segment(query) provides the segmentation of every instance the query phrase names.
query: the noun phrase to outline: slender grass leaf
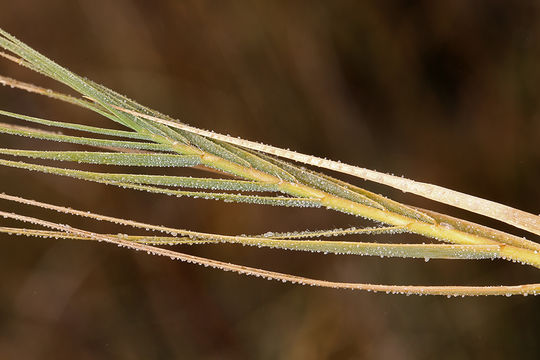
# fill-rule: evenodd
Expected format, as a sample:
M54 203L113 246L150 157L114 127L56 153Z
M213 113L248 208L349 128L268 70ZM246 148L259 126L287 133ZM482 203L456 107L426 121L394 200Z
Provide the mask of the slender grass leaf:
M170 147L162 144L148 143L117 140L112 140L91 138L65 135L53 133L35 129L23 128L4 123L0 123L0 133L2 133L38 139L77 144L109 148L122 148L157 151L171 151Z
M54 121L18 114L0 110L0 115L2 115L23 120L29 122L36 123L48 126L72 129L80 131L94 133L104 135L137 139L142 140L152 140L148 138L148 137L135 132L102 128L66 122Z
M345 229L318 230L312 231L286 232L267 232L256 237L262 237L274 239L296 239L309 238L330 237L363 234L396 234L405 232L409 232L406 227L396 226L391 226L387 227L380 227L358 228L353 227Z
M0 148L0 154L18 156L41 159L48 159L60 161L71 161L81 163L130 166L159 167L193 167L201 164L201 160L199 156L191 155L181 155L157 153L128 153L106 152L68 151L34 151L26 150L4 149Z
M246 191L272 192L279 190L275 184L267 184L247 181L223 179L201 178L173 176L134 174L124 174L93 172L80 170L62 168L0 159L0 165L42 172L52 174L99 182L116 183L124 185L128 183L130 184L151 185L196 188L215 190ZM210 196L210 193L193 193L193 196ZM233 195L231 194L218 194L221 195ZM102 159L98 158L95 160L98 161Z
M268 161L263 159L262 157L257 154L254 154L242 149L223 142L219 142L219 145L250 163L252 167L263 172L274 176L284 181L297 182L297 179L292 175L283 169Z
M385 209L380 204L361 194L353 192L342 186L330 180L328 180L316 173L308 170L304 168L300 168L279 159L271 158L267 156L263 156L266 160L278 165L294 176L298 180L305 184L331 194L378 209Z

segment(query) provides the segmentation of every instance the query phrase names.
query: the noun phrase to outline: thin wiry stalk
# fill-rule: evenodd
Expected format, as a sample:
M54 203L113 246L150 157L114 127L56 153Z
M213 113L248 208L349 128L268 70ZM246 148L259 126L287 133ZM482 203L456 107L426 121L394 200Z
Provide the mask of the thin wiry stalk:
M185 245L208 244L218 244L222 241L205 239L203 240L186 237L160 236L140 236L123 234L119 237L129 241L153 245ZM76 235L60 231L8 227L0 227L0 232L9 234L10 235L15 235L54 239L86 240L94 241L95 239ZM101 234L109 237L120 236L117 234Z
M69 226L54 223L31 217L7 213L0 211L0 216L59 230L66 233L110 243L155 255L166 256L173 259L215 268L225 271L231 271L236 273L296 284L342 289L360 290L409 295L426 295L465 296L496 295L502 296L521 295L536 295L540 293L540 284L532 284L512 286L413 286L387 285L380 285L338 282L319 280L238 265L199 257L131 241L116 237L94 233Z

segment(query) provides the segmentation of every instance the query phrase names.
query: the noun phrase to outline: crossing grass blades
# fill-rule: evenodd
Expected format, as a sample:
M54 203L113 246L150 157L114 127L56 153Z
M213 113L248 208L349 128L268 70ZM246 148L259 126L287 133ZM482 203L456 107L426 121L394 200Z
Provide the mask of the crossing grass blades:
M451 190L378 172L191 127L139 104L105 87L75 74L45 57L0 28L0 44L4 61L11 61L63 84L74 90L79 96L72 96L0 75L0 83L89 110L125 128L120 130L39 118L0 109L0 116L13 119L10 123L0 121L0 133L44 140L42 149L0 148L0 164L4 169L17 168L157 194L247 203L254 206L269 205L288 207L319 207L373 220L377 225L372 227L322 230L235 236L197 232L117 218L26 198L18 194L1 193L0 217L16 222L20 227L0 226L0 231L11 235L107 242L128 248L237 273L305 285L401 294L464 296L487 295L540 295L540 283L506 286L420 286L347 283L308 278L223 262L174 251L159 245L204 244L229 243L286 250L372 256L435 259L502 259L540 268L540 243L449 216L405 205L330 176L304 168L302 164L343 173L382 184L496 219L526 231L533 237L540 235L540 216ZM78 163L136 167L183 168L210 169L223 177L196 177L89 171L71 167ZM94 232L53 221L53 211L91 220L109 222L125 227L127 234L115 235ZM364 241L370 234L412 233L426 237L431 243L396 244ZM47 219L5 211L10 203L51 210L51 217ZM52 151L46 147L52 141L86 146L86 151ZM58 129L74 130L86 136L62 135ZM128 235L134 229L147 231L149 236ZM44 166L34 160L53 160L56 166ZM340 241L346 235L357 235L357 241Z

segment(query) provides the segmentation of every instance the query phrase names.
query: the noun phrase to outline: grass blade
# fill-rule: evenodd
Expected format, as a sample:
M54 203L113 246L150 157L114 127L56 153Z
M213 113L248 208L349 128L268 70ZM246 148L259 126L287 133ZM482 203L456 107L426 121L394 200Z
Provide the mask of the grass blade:
M151 167L191 167L201 165L201 160L199 156L189 155L182 155L155 153L126 153L104 152L72 151L36 151L26 150L6 149L0 148L0 154L15 156L21 156L38 159L47 159L61 161L69 161L81 163L111 165Z
M313 279L271 271L223 262L181 253L144 244L132 242L114 237L98 234L75 228L70 226L53 223L30 217L7 213L0 211L0 216L34 224L93 239L110 243L155 255L165 256L170 258L228 271L232 271L236 273L296 284L342 289L360 290L398 294L434 295L455 296L468 296L491 295L507 296L516 295L540 295L540 284L531 284L512 286L413 286L391 285L379 285L355 283L346 283Z
M436 185L416 181L334 161L279 148L255 142L237 138L200 129L177 122L166 120L125 109L117 108L130 114L154 121L179 129L224 142L294 161L346 174L385 185L439 202L499 220L540 236L540 216L536 215L504 205Z
M2 133L38 139L77 144L109 148L123 148L156 151L170 151L170 148L166 145L150 143L115 140L100 139L74 136L63 135L30 128L24 128L3 123L0 123L0 133Z

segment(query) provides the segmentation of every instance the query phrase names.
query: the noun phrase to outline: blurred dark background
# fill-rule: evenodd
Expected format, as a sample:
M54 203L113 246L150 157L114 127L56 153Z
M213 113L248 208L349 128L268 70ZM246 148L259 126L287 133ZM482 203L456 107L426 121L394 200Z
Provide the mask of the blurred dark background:
M538 2L472 1L151 1L133 0L27 1L4 1L0 9L0 26L67 68L192 125L441 185L538 213L540 173L540 7ZM471 298L406 297L303 287L249 278L95 243L0 236L0 357L4 359L154 359L185 358L220 359L400 359L537 358L540 350L540 301L535 297ZM105 214L201 231L231 234L362 225L363 221L322 210L281 209L189 199L177 199L1 168L1 191ZM488 285L538 282L538 270L500 261L433 261L330 256L222 246L178 250L241 264L331 280L405 284ZM16 90L0 88L0 108L41 117L103 125L108 124L93 114ZM345 179L405 202L460 216L521 235L525 234L504 225L355 179ZM0 74L51 87L51 82L2 60ZM42 148L46 143L1 135L2 146ZM113 227L70 219L73 224L105 232L118 230ZM395 237L394 241L416 241L411 235ZM41 214L36 209L23 208L28 214ZM1 209L16 208L3 201ZM377 241L392 241L380 235Z

